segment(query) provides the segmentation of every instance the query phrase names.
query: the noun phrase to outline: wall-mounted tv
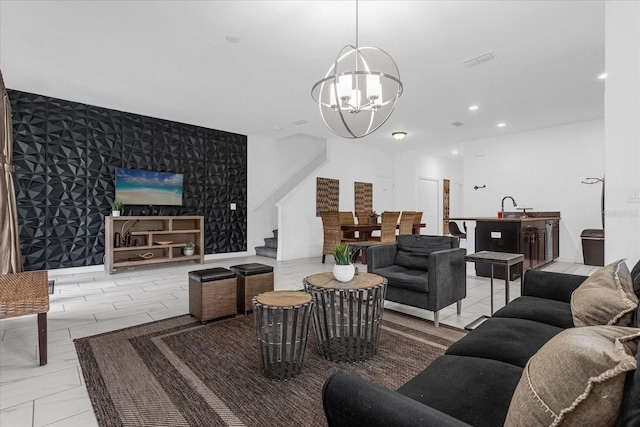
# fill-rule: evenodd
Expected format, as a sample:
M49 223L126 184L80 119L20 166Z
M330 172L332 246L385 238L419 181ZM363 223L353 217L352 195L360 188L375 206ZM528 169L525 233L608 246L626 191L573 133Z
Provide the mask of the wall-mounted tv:
M183 190L183 174L129 169L120 168L116 168L115 175L115 199L120 201L125 205L152 205L175 206L182 206Z

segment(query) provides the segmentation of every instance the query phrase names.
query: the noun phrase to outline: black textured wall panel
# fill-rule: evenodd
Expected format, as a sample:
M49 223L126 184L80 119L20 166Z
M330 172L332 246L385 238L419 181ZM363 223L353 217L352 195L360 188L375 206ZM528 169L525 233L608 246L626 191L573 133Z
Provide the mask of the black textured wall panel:
M203 215L205 219L205 253L221 253L247 251L247 140L246 136L72 102L14 90L8 90L13 112L16 193L22 250L26 271L102 264L104 253L104 217L110 214L109 200L114 200L115 167L184 173L183 207L125 206L123 215ZM229 203L236 203L237 211L229 211Z

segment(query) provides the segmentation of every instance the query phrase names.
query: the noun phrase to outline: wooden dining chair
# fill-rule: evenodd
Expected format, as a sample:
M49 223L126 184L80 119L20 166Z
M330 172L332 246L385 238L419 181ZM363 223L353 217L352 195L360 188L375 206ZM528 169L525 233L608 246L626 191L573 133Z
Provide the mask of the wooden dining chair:
M338 211L325 211L320 213L323 225L323 241L322 263L325 263L326 254L333 254L335 248L341 243L351 241L357 241L357 239L343 238L340 221L340 216Z
M358 223L359 224L368 224L369 222L369 212L363 211L357 211L355 212Z
M345 211L339 211L339 219L341 225L354 225L355 221L353 212ZM355 231L342 231L342 239L356 239Z
M417 213L413 211L402 211L399 224L399 234L412 234L413 232L414 217Z
M420 234L420 228L418 225L422 223L422 219L423 213L422 211L416 211L418 212L414 212L414 220L413 224L414 226L413 230L413 234Z
M382 214L382 218L380 236L378 237L371 237L370 240L373 241L378 241L382 243L396 243L396 231L398 224L398 219L400 215L400 211L384 211Z

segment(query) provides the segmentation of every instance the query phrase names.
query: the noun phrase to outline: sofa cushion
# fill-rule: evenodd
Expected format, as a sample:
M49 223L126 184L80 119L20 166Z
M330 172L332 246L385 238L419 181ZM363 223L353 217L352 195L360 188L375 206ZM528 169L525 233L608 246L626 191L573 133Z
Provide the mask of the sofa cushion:
M407 289L425 293L428 292L428 273L424 271L408 269L398 265L393 265L372 270L372 273L385 277L388 281L388 286Z
M553 425L589 426L602 425L614 425L621 404L626 372L636 369L635 355L640 337L640 330L633 328L610 326L592 326L564 330L549 341L528 362L512 398L504 426Z
M640 259L635 265L631 272L632 279L633 283L633 287L636 295L640 298Z
M396 391L404 395L474 426L479 427L500 426L504 421L508 410L510 399L523 371L521 367L498 361L476 357L469 357L453 355L446 355L438 358L425 369Z
M455 248L459 247L459 243L456 237L446 236L416 235L412 234L410 235L399 235L397 241L398 250L399 249L416 254L421 254L428 256L431 252Z
M455 248L460 246L456 239L450 236L438 236L412 235L398 235L397 246L398 250L396 254L394 263L408 269L412 269L424 271L428 271L428 255L433 252Z
M564 302L537 297L529 296L523 296L515 299L494 314L494 317L502 317L526 319L543 323L563 328L569 328L574 326L571 311L570 304Z
M515 365L523 368L529 359L548 341L563 330L562 328L530 320L511 318L489 318L470 333L449 347L445 354L465 356L472 356L495 360Z
M428 271L428 255L413 252L400 249L398 249L395 257L394 264L410 269L418 270L423 271Z
M640 425L640 406L638 402L640 399L640 344L639 342L635 357L636 361L636 369L627 373L624 388L621 406L616 425L619 426L625 426ZM640 307L636 314L638 317L640 311ZM637 328L638 324L633 326Z
M638 298L634 293L631 275L624 261L620 260L599 269L580 285L573 293L571 299L571 310L575 326L586 326L607 325L630 326L633 319L633 311L638 307Z

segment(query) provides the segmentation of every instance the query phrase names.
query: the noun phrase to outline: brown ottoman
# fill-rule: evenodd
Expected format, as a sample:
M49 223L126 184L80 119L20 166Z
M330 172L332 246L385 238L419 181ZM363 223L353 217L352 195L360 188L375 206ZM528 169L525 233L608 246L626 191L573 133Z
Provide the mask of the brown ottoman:
M229 268L235 272L238 280L237 285L237 297L238 311L246 314L253 310L252 301L253 297L265 292L274 291L274 280L273 267L266 265L257 263L239 264Z
M189 272L189 312L203 323L208 320L236 314L236 293L237 281L235 273L225 268L214 268L210 269Z

